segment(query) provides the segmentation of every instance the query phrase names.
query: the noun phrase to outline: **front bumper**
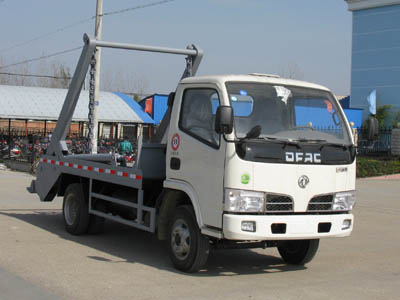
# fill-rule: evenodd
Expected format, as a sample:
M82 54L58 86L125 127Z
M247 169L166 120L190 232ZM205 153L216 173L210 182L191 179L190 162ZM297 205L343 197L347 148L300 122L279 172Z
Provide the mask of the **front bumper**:
M223 234L226 239L235 240L283 240L306 239L317 239L327 237L342 237L351 235L353 227L353 214L319 215L242 215L224 214L223 219ZM241 227L242 221L253 221L256 225L256 232L251 232L243 231ZM345 220L350 220L350 226L344 230L343 227Z

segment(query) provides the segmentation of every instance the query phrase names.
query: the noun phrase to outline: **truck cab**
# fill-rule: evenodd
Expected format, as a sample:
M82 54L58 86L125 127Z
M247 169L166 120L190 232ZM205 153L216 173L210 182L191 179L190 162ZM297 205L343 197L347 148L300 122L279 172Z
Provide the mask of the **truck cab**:
M202 233L221 239L249 241L314 240L325 237L349 236L353 227L353 217L351 211L355 201L355 149L350 127L338 102L328 89L319 85L260 74L205 76L192 77L182 80L177 89L168 131L165 188L184 191L192 201L197 221ZM224 133L218 130L221 111L231 109L232 114L228 123L232 128Z

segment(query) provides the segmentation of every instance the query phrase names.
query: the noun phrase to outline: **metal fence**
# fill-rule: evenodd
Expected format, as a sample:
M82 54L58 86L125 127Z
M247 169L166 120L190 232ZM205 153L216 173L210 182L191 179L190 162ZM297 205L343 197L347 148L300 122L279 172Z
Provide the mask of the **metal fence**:
M0 160L15 160L33 163L38 156L46 152L50 140L44 135L49 134L48 130L46 133L42 130L29 130L27 137L25 130L14 129L10 132L12 136L8 136L9 130L0 130ZM383 156L391 154L392 138L392 128L380 128L378 136L372 140L368 139L368 128L363 127L354 129L357 133L356 141L357 141L357 155ZM87 153L88 149L88 142L87 138L79 137L67 138L67 144L70 152L78 154L83 153ZM98 143L98 151L101 153L108 153L115 152L119 144L120 140L116 139L109 139L99 138ZM314 128L320 131L324 131L333 134L340 135L342 129L332 128Z
M38 135L32 135L27 137L18 135L10 136L0 133L0 160L13 160L32 163L36 160L38 156L45 154L49 143L49 139L50 138ZM66 143L70 152L76 154L88 153L88 138L67 138ZM98 139L98 153L113 153L116 151L121 140L115 139Z
M47 130L36 128L30 128L25 131L25 129L23 129L16 127L11 127L10 132L9 132L8 128L0 128L0 138L6 137L10 134L12 138L18 137L23 138L21 137L31 136L35 136L42 137L52 133L52 130Z
M389 155L391 154L392 140L392 127L381 127L377 136L373 139L368 139L368 127L362 127L358 128L353 128L356 133L357 153L359 155L365 155L378 156ZM314 127L314 125L311 129L337 136L339 138L343 136L342 128L338 127ZM311 128L305 125L304 128L299 128L296 130L308 130Z
M391 155L392 135L392 127L384 127L380 128L378 136L374 139L368 139L368 127L357 128L357 153L360 155Z

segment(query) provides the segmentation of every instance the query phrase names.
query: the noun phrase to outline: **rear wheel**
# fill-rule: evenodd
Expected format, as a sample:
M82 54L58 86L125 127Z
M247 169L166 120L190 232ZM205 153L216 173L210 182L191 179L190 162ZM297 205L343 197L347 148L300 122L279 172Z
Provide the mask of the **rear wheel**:
M65 227L68 232L74 235L81 235L87 232L89 223L89 218L88 205L84 196L81 184L77 183L69 185L66 190L64 195L63 206L63 214Z
M179 270L186 272L196 272L204 266L207 260L209 252L209 241L206 236L202 235L196 221L192 207L188 206L182 206L177 208L170 224L169 229L169 239L167 240L170 257L175 267Z
M297 265L303 265L311 261L314 257L318 249L319 243L319 239L315 239L311 240L298 240L284 241L280 243L277 248L283 260L287 263Z

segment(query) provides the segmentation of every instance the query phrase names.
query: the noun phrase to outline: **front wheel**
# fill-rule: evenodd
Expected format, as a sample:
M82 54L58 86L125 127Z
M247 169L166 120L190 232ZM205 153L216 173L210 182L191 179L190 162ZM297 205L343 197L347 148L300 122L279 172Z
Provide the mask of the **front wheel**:
M293 240L280 242L277 248L283 260L287 263L297 265L303 265L311 261L314 257L318 249L319 245L319 239L314 239L312 240Z
M182 206L177 208L170 224L169 229L168 248L170 257L175 267L179 270L186 272L196 272L204 266L207 260L209 252L209 240L206 236L202 235L196 221L193 209L189 206Z

